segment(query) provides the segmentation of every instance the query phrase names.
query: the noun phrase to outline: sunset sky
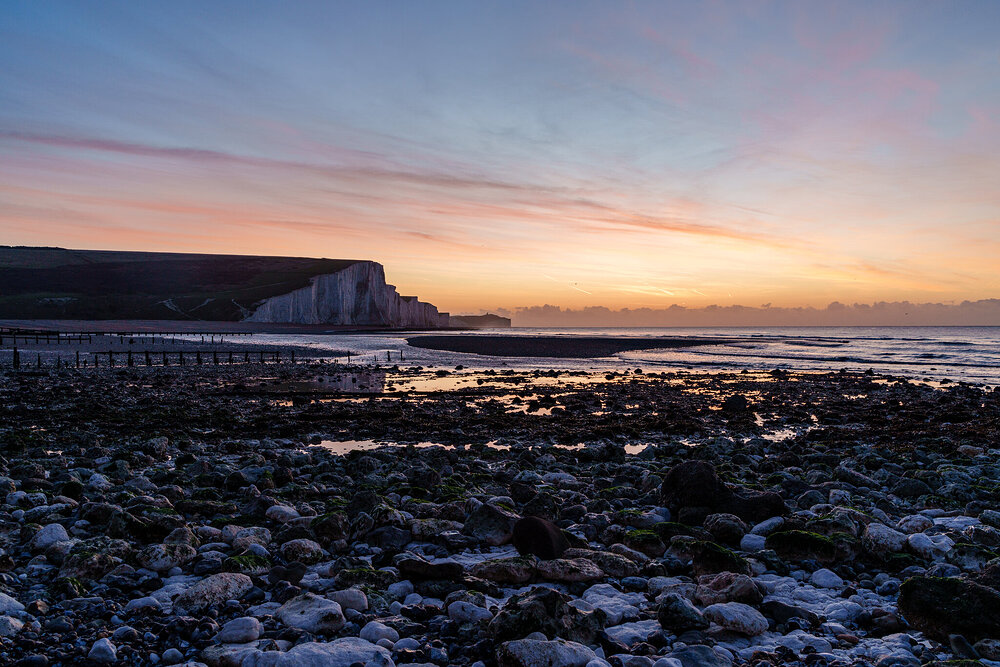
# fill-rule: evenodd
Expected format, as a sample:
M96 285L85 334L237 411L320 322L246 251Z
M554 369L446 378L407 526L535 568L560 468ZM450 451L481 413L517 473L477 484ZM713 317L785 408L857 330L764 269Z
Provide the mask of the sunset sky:
M5 2L0 13L0 243L88 248L292 255L378 260L399 289L454 312L541 305L663 308L673 304L819 305L884 300L943 301L1000 297L1000 2L379 2L46 2Z

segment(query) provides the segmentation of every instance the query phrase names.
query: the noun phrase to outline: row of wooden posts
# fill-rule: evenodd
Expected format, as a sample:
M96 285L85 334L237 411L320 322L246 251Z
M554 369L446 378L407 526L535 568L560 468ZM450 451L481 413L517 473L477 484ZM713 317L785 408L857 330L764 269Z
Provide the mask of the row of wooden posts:
M135 353L131 351L117 352L110 350L106 352L90 352L90 359L81 356L80 352L76 351L74 361L64 360L60 357L56 357L56 366L69 367L74 364L78 368L91 366L98 367L105 365L101 360L107 358L106 366L115 367L117 361L123 366L132 367L137 365L154 366L168 366L173 365L184 366L189 362L195 365L201 365L210 363L215 365L241 363L279 363L283 360L281 351L245 351L241 352L212 350L206 351L149 352ZM16 346L13 350L13 368L18 369L22 367L21 353ZM284 361L295 363L296 359L294 349L285 353ZM36 367L42 368L42 356L39 352L36 357Z

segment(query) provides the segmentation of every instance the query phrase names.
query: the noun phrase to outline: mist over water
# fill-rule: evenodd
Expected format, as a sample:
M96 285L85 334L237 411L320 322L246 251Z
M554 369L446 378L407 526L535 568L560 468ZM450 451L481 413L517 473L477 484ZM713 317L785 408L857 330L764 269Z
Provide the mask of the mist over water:
M966 381L1000 385L1000 327L789 327L755 328L725 327L719 328L521 328L464 332L460 335L579 336L718 338L725 343L677 349L659 349L632 351L598 359L507 358L412 348L405 341L421 332L399 332L356 335L263 335L253 337L262 344L293 343L342 353L350 352L354 362L414 365L448 368L460 365L474 369L520 369L617 370L640 368L649 371L685 369L700 370L768 370L778 368L793 370L868 370L919 379Z

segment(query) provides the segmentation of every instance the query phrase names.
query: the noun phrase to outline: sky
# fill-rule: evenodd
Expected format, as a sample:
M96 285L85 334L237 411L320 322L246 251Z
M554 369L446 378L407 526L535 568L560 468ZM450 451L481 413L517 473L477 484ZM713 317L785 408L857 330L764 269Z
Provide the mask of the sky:
M377 260L398 289L456 313L550 305L568 309L730 305L789 307L893 301L949 303L1000 297L1000 2L811 2L435 2L24 2L9 0L0 13L0 243L83 248L309 256Z

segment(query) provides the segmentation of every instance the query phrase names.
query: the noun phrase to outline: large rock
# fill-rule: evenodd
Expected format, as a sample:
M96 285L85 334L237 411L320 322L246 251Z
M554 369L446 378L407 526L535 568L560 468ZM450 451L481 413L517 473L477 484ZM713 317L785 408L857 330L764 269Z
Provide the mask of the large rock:
M552 589L540 587L527 592L511 597L490 623L488 627L489 634L497 641L520 639L533 632L541 632L548 637L558 637L587 644L592 643L598 632L603 629L605 622L605 614L601 611L583 612L569 605L570 597Z
M331 634L343 627L345 620L341 607L338 603L311 593L306 593L290 599L276 611L275 616L287 626L318 634Z
M664 477L661 487L661 503L677 515L683 508L696 508L706 510L705 514L730 513L746 521L757 522L772 517L787 514L787 508L779 495L772 492L762 492L741 488L733 491L719 478L713 465L703 461L685 461L671 468Z
M180 594L173 602L173 608L176 614L195 616L208 609L222 604L231 599L239 599L253 588L253 583L249 576L238 573L218 573L205 578Z
M579 643L559 639L550 641L523 639L504 643L497 651L497 663L499 667L585 667L591 661L597 658L594 651Z
M703 613L707 619L730 631L749 636L754 636L762 634L768 630L768 623L766 619L760 612L746 604L734 602L709 605Z
M219 642L239 644L256 641L263 632L263 626L259 620L253 617L240 617L232 620L226 623L215 637Z
M949 634L959 634L971 641L988 638L1000 638L1000 593L990 588L957 578L913 577L902 584L898 601L898 609L910 624L930 637L947 644Z
M296 645L286 652L257 650L245 656L239 667L350 667L356 663L364 665L377 664L387 667L394 667L390 652L386 649L356 637L344 637L328 643L309 642Z
M166 572L174 567L178 567L194 559L197 555L196 549L186 544L155 544L144 548L135 557L141 566L157 572Z
M700 645L695 645L676 650L668 654L668 658L672 658L678 660L683 667L731 667L733 661L713 651L711 647Z
M657 612L657 618L662 628L667 631L676 634L680 634L689 630L701 630L709 627L709 623L698 609L685 597L677 593L665 593L661 599Z
M297 561L307 565L318 563L324 559L325 554L321 546L316 542L312 540L303 538L286 541L281 547L281 553L283 558L288 562L293 562Z
M753 580L748 575L729 572L712 575L705 575L698 578L698 584L695 594L695 598L701 605L709 605L727 602L739 602L747 604L758 605L763 599L763 595Z
M422 580L433 579L454 581L462 579L465 572L462 564L452 559L446 559L434 562L430 562L416 557L407 556L395 562L400 574L401 579Z
M537 566L537 573L539 577L545 580L568 583L593 581L604 578L604 572L590 560L582 558L574 559L557 559L540 561Z
M0 614L9 614L13 612L20 612L25 609L24 605L14 598L4 593L0 592Z
M463 528L463 532L490 546L500 546L512 540L513 528L519 517L511 512L490 503L484 503L475 509L466 520Z
M528 583L535 577L537 561L534 557L524 557L487 560L473 565L468 572L473 577L501 584L521 584Z
M732 551L713 542L699 540L688 536L678 536L673 538L667 553L682 560L691 562L693 572L698 576L723 572L748 574L750 570L749 565L746 560Z
M31 548L37 551L43 551L53 544L70 539L66 530L61 524L53 523L45 526L35 534L30 543Z
M521 555L534 555L542 559L551 559L560 558L569 547L569 542L560 528L550 521L530 515L519 520L514 524L512 536L513 544Z
M902 551L906 543L906 535L880 523L872 522L866 528L862 536L862 544L872 555L883 556Z

